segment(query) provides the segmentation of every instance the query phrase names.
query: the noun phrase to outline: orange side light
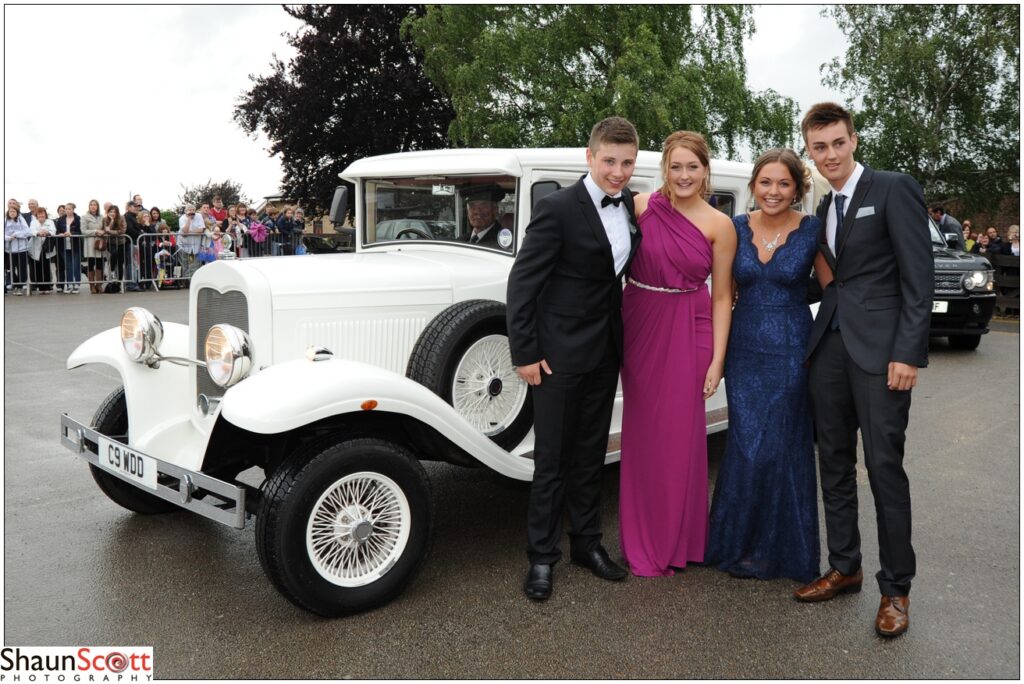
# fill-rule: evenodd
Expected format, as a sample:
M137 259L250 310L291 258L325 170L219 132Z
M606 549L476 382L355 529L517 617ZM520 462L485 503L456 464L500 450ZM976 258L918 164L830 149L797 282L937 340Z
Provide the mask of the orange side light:
M378 401L370 399L365 401L361 405L361 409L367 411L375 409L378 405Z

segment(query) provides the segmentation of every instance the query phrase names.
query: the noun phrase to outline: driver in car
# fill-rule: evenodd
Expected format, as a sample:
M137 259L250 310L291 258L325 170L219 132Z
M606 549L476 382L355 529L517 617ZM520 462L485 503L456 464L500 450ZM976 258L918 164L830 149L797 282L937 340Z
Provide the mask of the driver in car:
M505 197L505 191L497 185L488 185L468 188L463 192L468 212L468 221L473 231L462 240L471 244L479 244L490 247L498 247L507 250L511 248L511 241L506 247L500 244L498 239L500 231L505 230L497 219L498 213L498 203Z

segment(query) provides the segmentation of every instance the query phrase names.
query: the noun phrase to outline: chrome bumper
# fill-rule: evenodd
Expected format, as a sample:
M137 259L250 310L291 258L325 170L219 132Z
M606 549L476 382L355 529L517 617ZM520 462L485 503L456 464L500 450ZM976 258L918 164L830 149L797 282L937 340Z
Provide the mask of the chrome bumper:
M157 464L158 475L156 492L140 487L134 481L99 466L97 453L99 433L71 418L66 414L61 415L61 441L64 446L104 472L128 482L143 491L222 524L239 529L245 528L245 489L237 485L213 478L203 473L191 471L150 456Z

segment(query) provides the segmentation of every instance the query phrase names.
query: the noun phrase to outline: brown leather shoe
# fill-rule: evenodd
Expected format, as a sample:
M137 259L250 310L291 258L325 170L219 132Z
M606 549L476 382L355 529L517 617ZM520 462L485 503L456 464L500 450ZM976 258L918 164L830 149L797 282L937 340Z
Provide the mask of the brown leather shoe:
M906 632L909 626L909 596L882 596L879 609L875 623L876 632L880 635L886 637L893 637L898 636Z
M841 593L855 593L860 591L862 587L863 577L862 569L858 569L853 575L844 575L834 569L830 569L825 575L795 590L793 596L798 600L806 602L818 602L831 599Z

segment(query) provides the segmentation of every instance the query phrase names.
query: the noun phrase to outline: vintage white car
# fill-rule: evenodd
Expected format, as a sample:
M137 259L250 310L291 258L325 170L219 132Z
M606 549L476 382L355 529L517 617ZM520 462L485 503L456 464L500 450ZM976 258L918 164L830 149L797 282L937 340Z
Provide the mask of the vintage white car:
M511 364L505 327L506 280L537 199L575 182L587 171L584 149L527 149L519 150L447 150L378 156L353 163L341 176L355 185L356 253L291 256L215 262L198 270L190 286L188 326L161 322L143 307L129 307L118 325L82 343L67 360L68 369L99 362L116 368L124 384L101 405L89 424L62 415L62 442L85 459L99 488L117 504L143 514L185 509L240 529L254 516L258 556L268 577L285 597L314 614L335 616L379 606L400 592L422 563L431 529L431 506L422 459L487 467L514 479L529 480L533 473L532 395ZM495 217L502 227L494 244L469 245L465 196L481 186L504 192ZM717 161L712 164L715 205L729 215L747 208L750 165ZM631 185L633 191L650 191L660 186L659 153L641 151ZM725 391L707 404L708 431L726 427ZM607 462L619 459L620 394L613 417ZM266 478L258 488L242 482L237 475L257 466ZM340 222L349 200L343 187L336 193L332 214Z

